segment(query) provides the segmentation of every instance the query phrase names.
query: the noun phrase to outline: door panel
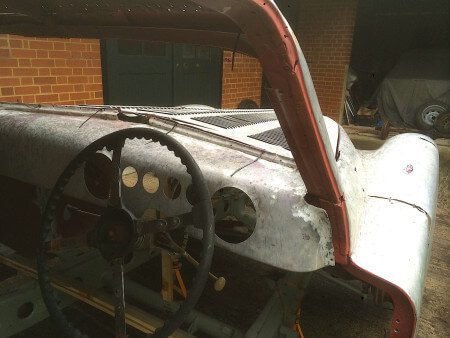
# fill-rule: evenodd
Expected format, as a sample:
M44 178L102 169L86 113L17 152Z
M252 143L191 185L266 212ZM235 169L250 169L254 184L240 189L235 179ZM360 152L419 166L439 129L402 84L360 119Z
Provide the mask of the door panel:
M203 104L220 107L221 93L222 59L222 52L214 48L178 44L145 42L129 40L106 40L105 45L106 54L104 59L106 63L106 100L108 104L170 106L188 104Z
M106 40L107 58L107 69L108 103L112 104L133 105L172 105L173 101L172 70L172 48L171 44L159 43L146 43L138 41L126 40Z
M174 101L175 105L192 104L203 104L217 107L220 106L221 94L221 82L222 54L218 49L188 45L174 45Z

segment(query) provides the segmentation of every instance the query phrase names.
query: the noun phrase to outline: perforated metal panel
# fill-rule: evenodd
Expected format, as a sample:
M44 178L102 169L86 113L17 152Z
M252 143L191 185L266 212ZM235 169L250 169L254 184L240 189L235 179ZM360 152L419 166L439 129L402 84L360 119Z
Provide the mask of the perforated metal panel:
M237 114L229 115L207 116L196 117L192 119L194 120L209 124L223 128L227 129L234 128L242 127L254 124L275 120L277 119L275 114L272 112L265 112L263 113Z
M279 126L278 128L271 129L258 134L251 135L248 137L270 144L280 146L288 150L290 150L282 130Z

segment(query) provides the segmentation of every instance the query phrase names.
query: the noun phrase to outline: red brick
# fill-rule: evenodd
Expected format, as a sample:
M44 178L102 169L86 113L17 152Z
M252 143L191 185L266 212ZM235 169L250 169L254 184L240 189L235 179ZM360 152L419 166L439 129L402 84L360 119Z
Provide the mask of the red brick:
M31 77L22 77L20 80L20 85L29 85L33 84L33 78Z
M74 84L81 83L86 83L88 80L89 79L85 76L71 76L69 77L68 78L68 83Z
M50 93L54 92L52 90L52 86L50 85L43 85L45 86L40 86L40 93L42 94L46 93Z
M40 76L42 77L35 77L34 79L34 83L37 84L56 84L56 77L44 76Z
M53 75L72 75L72 69L70 68L50 68L50 74Z
M56 41L58 42L53 42L53 49L56 50L66 50L65 43L66 42L60 41Z
M11 49L11 57L18 58L36 58L36 52L35 50L21 49Z
M42 94L38 95L35 95L36 102L41 103L50 103L57 102L58 100L58 94Z
M34 68L28 68L23 67L19 68L15 68L11 71L13 71L13 76L37 76L38 74L38 69Z
M97 41L97 43L90 44L90 51L96 52L100 52L100 45Z
M25 95L23 96L22 97L21 102L28 103L36 103L36 100L34 95Z
M5 49L0 49L0 58L6 58L10 57L10 55L11 53L9 48L3 48Z
M86 84L85 86L85 90L88 91L101 91L102 89L102 84Z
M54 67L55 65L55 60L51 59L32 59L31 62L33 67Z
M1 59L0 57L0 67L17 67L18 65L18 61L15 59Z
M72 68L73 75L83 75L83 68Z
M82 57L82 52L80 51L69 51L70 55L70 58L75 59L81 59Z
M61 85L53 85L52 88L53 92L56 93L64 93L73 92L74 90L74 85L68 84L65 84Z
M82 92L78 93L71 93L70 95L70 99L73 100L78 100L89 99L90 97L90 96L88 92Z
M53 58L55 67L66 67L66 59L54 59Z
M0 35L0 88L1 98L13 102L21 102L68 103L86 103L87 99L102 103L101 66L99 48L99 41L94 39L55 39L32 38L10 35Z
M69 67L85 67L86 65L86 60L82 59L67 59L66 62L66 66Z
M66 45L66 50L75 51L85 51L86 49L86 44L82 43L71 42L67 42Z
M48 57L51 58L63 58L67 59L67 58L71 57L71 53L70 51L62 50L53 50L48 52Z
M8 97L2 97L2 101L7 102L22 102L21 97L19 96L10 96Z
M44 50L37 50L36 53L37 58L48 58L49 54L48 51Z
M12 76L12 69L10 68L0 68L0 76Z
M68 93L60 93L58 96L60 101L65 101L69 100L70 96L70 94Z
M10 47L9 40L7 37L7 36L2 35L0 38L0 48L8 48Z
M100 56L99 52L95 52L87 51L86 52L82 52L82 56L83 58L94 59L99 59L100 57Z
M29 59L19 59L18 62L19 66L22 67L31 67L31 60Z
M102 73L100 68L83 68L82 71L83 71L83 75L101 75Z
M15 90L15 94L18 95L32 94L36 94L40 92L39 87L40 86L23 86L19 87L16 87Z
M22 40L10 39L9 40L9 44L10 48L22 48L23 46Z
M38 75L41 76L49 76L50 74L50 69L48 68L39 68L39 72Z
M13 77L9 77L11 78L0 78L0 86L17 86L21 83L20 82L19 78Z
M45 41L30 41L29 44L29 48L32 49L41 49L46 50L53 49L53 42Z
M14 91L13 87L5 87L1 88L1 93L3 96L7 96L14 95Z
M68 83L68 77L66 76L58 76L57 79L57 83L59 84L63 84Z

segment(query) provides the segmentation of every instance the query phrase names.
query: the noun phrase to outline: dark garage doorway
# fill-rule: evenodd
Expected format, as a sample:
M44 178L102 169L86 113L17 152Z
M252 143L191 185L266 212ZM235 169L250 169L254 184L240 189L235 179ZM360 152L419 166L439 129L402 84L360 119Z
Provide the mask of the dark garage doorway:
M202 104L220 108L221 100L222 51L215 48L193 46L193 45L111 39L102 41L102 57L104 66L104 96L106 104L139 105L172 106L191 104Z
M347 88L349 93L346 97L346 103L351 109L345 109L351 123L382 126L387 120L393 127L412 128L424 131L433 129L431 125L425 126L421 116L430 108L430 112L436 115L439 109L450 104L450 40L450 10L448 0L430 0L426 1L414 0L397 1L387 0L360 0L358 3ZM348 114L347 110L351 110L355 113ZM429 132L429 136L436 136Z

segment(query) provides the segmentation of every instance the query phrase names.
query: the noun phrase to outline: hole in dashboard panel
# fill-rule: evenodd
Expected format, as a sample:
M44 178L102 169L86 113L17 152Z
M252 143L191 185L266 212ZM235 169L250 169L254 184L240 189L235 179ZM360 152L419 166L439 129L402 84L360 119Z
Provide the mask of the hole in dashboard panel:
M192 184L189 184L189 185L186 190L186 198L188 202L192 205L194 205L196 201L196 194L194 190L194 188Z
M30 302L24 302L17 310L17 318L21 319L25 319L29 317L30 317L34 310L34 303Z
M86 187L91 195L97 198L102 199L108 199L111 184L112 174L112 162L110 158L106 155L98 152L91 155L86 161L84 167L84 179Z
M217 190L212 197L212 202L215 220L215 231L217 236L228 243L242 243L250 237L254 231L256 224L256 209L252 201L248 195L240 189L232 187L227 187Z
M160 184L159 179L153 172L147 172L143 177L143 179L142 183L144 188L147 192L152 194L157 192Z
M163 187L164 194L168 199L173 200L177 199L180 195L181 191L181 185L177 178L171 177L169 177L165 180L164 185L164 189Z
M124 168L122 172L122 181L125 186L129 188L133 188L137 184L138 180L138 174L135 168L131 166L127 166L129 167Z
M123 259L123 261L125 265L130 263L133 259L134 255L133 256L133 252L130 252L130 253L126 255Z

